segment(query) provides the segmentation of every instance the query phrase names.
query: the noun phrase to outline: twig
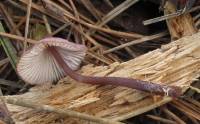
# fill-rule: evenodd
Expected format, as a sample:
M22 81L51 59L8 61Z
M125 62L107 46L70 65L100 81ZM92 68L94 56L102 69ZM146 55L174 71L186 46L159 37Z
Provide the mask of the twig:
M171 120L163 118L158 116L152 115L146 115L147 117L160 122L168 124L177 124L177 123Z
M69 5L63 0L57 0L62 4L68 9L72 11L72 8L69 6L71 5Z
M79 20L80 20L79 14L74 4L73 0L69 0L69 2L73 10L74 14L78 21ZM81 43L82 40L83 42L82 37L80 34L77 33L79 32L74 32L75 40L76 43ZM81 33L82 31L83 33L83 29L81 24L78 24L77 28L78 27Z
M125 1L118 6L116 7L106 15L99 21L94 25L90 25L90 24L79 21L79 23L83 24L87 26L91 26L96 28L93 29L88 31L86 34L90 35L95 33L97 31L94 31L98 29L102 29L101 27L110 21L122 12L131 6L139 1L140 0L127 0ZM133 33L135 36L135 38L142 36L143 35L136 34L138 33ZM105 30L103 31L109 31L109 29ZM121 36L120 34L119 36Z
M98 12L96 8L95 8L90 0L80 0L81 2L85 7L93 16L94 17L98 20L101 20L101 13L99 13L99 10Z
M114 51L119 50L125 47L137 44L147 41L152 40L158 38L160 38L167 35L169 33L165 32L163 32L153 35L149 36L145 36L142 38L135 40L129 42L118 46L105 51L104 50L104 54L106 54Z
M122 12L131 6L139 1L140 0L127 0L125 1L116 7L102 18L102 19L95 24L96 27L101 27L110 21ZM91 30L90 30L85 34L89 35L93 34L97 31L93 29ZM137 35L136 32L135 34Z
M53 36L58 33L70 25L67 23L66 23L60 27L56 30L49 34L47 35L52 36Z
M39 19L40 18L36 19L38 18L30 18L30 23L34 23L32 24L39 23L44 24L44 21L40 20L43 18ZM22 18L24 18L24 22L22 23L26 22L26 16L18 16L14 15L13 17L15 22L17 21L18 22L22 20ZM54 26L57 27L57 26L58 25ZM17 25L18 25L18 24L17 23ZM24 26L24 25L23 24L23 26Z
M119 45L117 43L112 41L113 40L108 39L105 37L98 34L94 34L93 37L103 42L111 45L115 46Z
M4 58L6 59L0 60L0 67L5 64L9 62L9 58Z
M115 35L119 37L134 38L140 38L144 36L144 35L139 34L131 32L132 33L118 31L110 29L104 28L91 24L80 21L80 23L90 28L101 31L107 33L112 34L110 35Z
M46 29L49 34L52 33L50 23L49 25L48 20L46 16L47 15L43 15L43 19L46 27Z
M26 21L26 17L22 17L22 18L18 23L16 26L15 25L11 31L11 34L16 32L16 29L17 31L19 27Z
M113 8L114 7L112 3L111 4L110 0L103 0L106 4Z
M24 38L19 36L6 33L2 32L0 32L0 36L2 36L17 40L22 41L23 43L24 39ZM87 54L103 62L107 64L110 64L111 62L112 61L105 60L105 57L104 59L100 57L96 55L93 54L95 53L88 52ZM31 39L27 39L27 42L34 44L38 42L38 41L33 40Z
M72 12L73 12L72 8L63 0L58 0L59 2L63 4L66 8ZM94 22L80 13L78 13L81 18L81 19L85 20L85 21L90 23L94 23Z
M6 38L1 38L0 36L0 43L3 47L6 54L9 59L10 62L14 70L16 71L16 65L18 60L17 55L17 54L16 50L11 42ZM1 22L0 23L0 33L4 33L5 31L5 30Z
M133 52L131 48L127 47L125 47L125 49L129 55L131 55L134 59L136 56L134 52ZM117 41L122 45L125 44L120 40Z
M101 19L103 20L99 22L95 25L102 26L110 21L125 10L131 6L139 1L140 0L127 0L125 1L118 6L116 7L105 16Z
M6 69L9 64L10 63L7 63L3 65L0 69L0 73L1 73Z
M81 1L83 4L92 15L98 20L100 20L97 22L105 21L100 18L103 16L106 17L108 14L109 16L109 12L106 16L104 16L104 14L99 11L98 12L98 8L97 10L93 5L90 0L81 0ZM129 56L135 57L132 55L134 55L133 51L128 47L125 47L125 50L131 55ZM119 39L115 40L120 43L121 45L122 43L123 42ZM104 38L103 37L104 41L110 41L108 39ZM94 38L96 34L98 33L94 34L96 33L93 33ZM110 28L106 25L104 26L108 27L108 29ZM114 42L108 42L111 43L116 43ZM108 3L109 3L109 1L105 1ZM104 33L103 35L106 37ZM87 32L88 34L90 33L88 32ZM97 23L96 25L98 25Z
M190 86L190 90L191 89L197 92L198 93L200 93L200 89L192 86Z
M177 122L180 124L187 124L177 116L172 112L166 108L163 108L163 111Z
M9 5L14 7L18 9L23 11L24 12L28 11L27 10L27 8L26 8L20 4L18 3L20 2L16 2L12 0L6 0L5 2L9 4ZM30 14L38 18L42 19L42 18L41 14L36 13L32 13ZM56 26L54 27L59 27L60 25L58 23L54 22L51 21L51 23L50 21L51 25ZM33 22L37 20L38 19L31 19L30 17L30 21L34 21ZM62 22L62 21L57 20L57 21ZM38 21L39 22L43 23L44 22ZM26 0L27 4L28 4L27 0ZM34 4L33 2L32 5Z
M20 36L14 35L8 33L2 32L0 32L0 36L7 37L13 39L18 40L23 42L24 40L24 38ZM36 41L31 39L27 39L27 42L34 44L38 42Z
M182 13L183 15L183 10L180 10L175 13L170 14L162 16L147 20L143 21L143 23L144 25L148 25L162 21L176 17L181 15ZM196 10L200 9L200 6L198 6L193 8L187 12L184 13L184 14L196 11Z
M104 63L108 64L108 65L112 63L112 61L104 57L97 54L98 53L93 53L89 51L88 50L87 54L92 57L97 59L98 60L99 60Z
M74 21L75 21L83 25L89 27L87 28L91 28L101 31L111 34L115 35L119 37L134 38L139 38L143 37L143 35L135 33L129 33L125 32L117 31L110 29L103 28L98 26L87 23L81 20L77 20L76 18L71 15L64 15L66 16ZM32 7L37 10L45 14L50 16L51 17L55 19L57 19L59 18L49 13L42 8L33 3L32 2ZM64 23L67 22L68 24L69 20L67 19L63 20L57 20ZM24 0L19 0L22 2L26 4L28 3ZM61 10L64 12L66 12L66 10ZM54 3L53 5L55 5L54 7L57 7ZM52 4L51 2L50 4Z
M10 14L6 11L6 9L3 4L0 4L1 9L5 15L11 27L9 28L14 29L12 28L16 27L16 25L12 19ZM17 28L16 30L16 34L20 36L22 36L22 34Z
M13 17L8 13L9 12L5 10L7 10L3 4L0 4L0 7L6 18L6 22L8 27L10 31L11 32L16 26L16 25L11 17ZM23 47L22 43L18 43L17 46L18 46L17 49L18 50L22 49ZM17 35L22 36L22 34L19 29L14 29L17 31L15 31Z
M27 8L26 22L25 30L24 43L24 50L23 50L25 53L27 45L28 32L29 28L29 24L31 12L31 8L32 0L29 0L29 2Z
M177 101L172 101L172 104L170 104L182 112L195 118L199 120L200 120L200 116L199 112L196 112L192 110L186 106L181 103Z
M182 105L186 107L192 111L196 112L200 114L200 108L196 106L193 104L192 104L180 99L181 100L177 100L178 104L179 102L181 106Z
M22 88L24 86L16 82L8 80L2 79L0 77L0 84L3 85L4 85L15 88Z
M4 97L4 98L7 103L16 105L30 108L40 111L53 112L58 114L62 116L68 116L82 119L95 122L103 124L124 124L120 122L117 122L110 120L97 117L91 115L83 114L85 113L80 113L75 111L69 110L66 109L66 110L61 109L52 107L53 106L45 105L40 105L36 104L20 99L8 97Z
M144 25L148 25L162 21L167 20L165 19L170 19L181 15L182 14L182 10L180 11L178 11L175 13L170 14L159 17L158 17L144 21L143 22Z
M199 109L200 107L200 102L194 99L190 98L186 98L184 99L198 107Z
M97 42L96 41L96 40L92 38L92 37L85 33L81 30L79 30L79 28L74 24L70 22L69 22L72 27L81 34L89 41L97 47L98 47L98 48L102 46L102 45Z
M59 15L57 16L62 15L62 12L68 15L74 19L75 21L79 22L79 20L78 20L70 14L69 13L68 11L64 10L62 10L64 9L54 3L50 1L43 0L43 2L45 2L47 9L51 10L55 13L58 13L59 11ZM93 44L97 46L100 46L100 44L93 39L93 38L88 35L87 35L81 30L79 30L79 28L67 19L64 20L66 21L61 21L65 23L66 22L70 24L73 28L81 34ZM38 10L39 11L40 11L54 18L55 18L57 17L53 16L45 11L44 9L39 7L35 4L34 3L32 7ZM21 0L21 1L26 3L27 4L24 0ZM85 23L84 21L83 23Z

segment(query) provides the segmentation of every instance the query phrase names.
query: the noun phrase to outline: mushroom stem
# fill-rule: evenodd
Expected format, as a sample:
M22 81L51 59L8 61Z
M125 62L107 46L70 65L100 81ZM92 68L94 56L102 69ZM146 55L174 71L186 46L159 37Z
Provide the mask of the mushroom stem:
M79 74L72 70L63 59L56 49L52 46L49 46L48 49L52 54L61 68L63 69L65 73L71 77L73 79L79 82L93 84L104 85L108 85L108 84L112 85L123 86L139 90L157 94L170 96L173 97L178 97L182 94L181 89L180 87L163 85L158 84L146 81L142 81L142 80L128 78L118 77L102 77L86 76Z

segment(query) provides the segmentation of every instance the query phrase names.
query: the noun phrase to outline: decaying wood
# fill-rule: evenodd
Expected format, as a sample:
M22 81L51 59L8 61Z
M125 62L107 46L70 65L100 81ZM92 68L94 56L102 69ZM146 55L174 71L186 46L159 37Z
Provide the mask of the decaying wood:
M16 99L15 97L15 99L7 97L6 97L5 101L10 104L12 104L24 107L31 108L38 111L49 112L57 113L58 114L63 117L72 117L79 118L85 120L94 122L102 124L125 124L123 123L114 121L107 119L102 118L90 115L78 112L71 110L65 110L57 108L47 105L40 105L32 103L28 101L25 101L21 99ZM5 97L1 97L2 99ZM9 124L11 124L10 122Z
M14 122L11 117L7 107L3 98L1 97L0 99L0 113L1 111L0 120L0 124L2 120L3 121L2 124L4 122L10 124L14 124ZM1 89L0 90L0 96L1 96L3 95Z
M123 87L107 86L98 86L80 83L79 83L67 77L58 82L58 84L50 87L44 86L46 87L38 86L34 87L28 92L22 95L8 96L26 100L38 104L48 105L62 109L70 109L96 116L114 120L123 120L132 117L150 110L171 101L173 98L156 96L156 98L149 94L136 90ZM173 85L183 87L183 93L198 76L199 78L200 70L200 32L191 36L188 36L164 46L160 49L155 50L132 60L122 63L115 63L108 66L102 66L94 67L91 65L84 66L79 72L85 75L106 76L116 76L134 78L165 84ZM85 121L78 119L66 117L62 117L54 113L49 113L41 112L13 105L8 105L8 109L13 113L13 117L16 122L33 123L41 123L45 124L50 123L84 123Z
M196 30L193 19L191 15L189 14L191 13L187 13L183 14L177 17L170 19L166 20L167 24L172 40L178 39L184 36L192 35L193 34L197 32L197 28ZM177 11L175 5L173 4L169 1L167 1L165 5L164 10L165 15L169 14L174 13Z

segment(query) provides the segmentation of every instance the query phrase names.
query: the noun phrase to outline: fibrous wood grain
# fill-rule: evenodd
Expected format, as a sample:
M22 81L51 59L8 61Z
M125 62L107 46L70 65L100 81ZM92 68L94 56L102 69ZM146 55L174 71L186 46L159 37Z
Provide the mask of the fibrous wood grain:
M185 13L177 17L170 19L166 20L166 21L171 37L172 40L178 39L184 36L188 36L193 34L197 32L197 28L196 30L193 19L191 15L189 14L191 13ZM167 1L165 5L164 10L165 15L169 14L174 13L178 10L177 9L174 4L173 4L169 1Z
M73 80L67 77L58 82L58 84L50 87L46 87L36 86L26 93L21 95L9 96L7 97L15 97L30 101L39 104L44 104L49 105L63 109L70 109L104 118L116 120L123 120L140 114L162 105L172 100L172 98L167 97L156 97L152 95L136 90L123 87L109 86L99 86L80 83ZM163 84L173 85L183 87L183 93L198 76L199 78L200 70L200 32L191 36L187 36L164 46L160 49L155 50L132 60L122 63L114 63L109 66L99 66L95 67L92 65L88 65L81 68L78 72L85 75L106 76L113 76L135 78ZM13 105L8 105L9 110L13 113L13 118L18 122L29 123L41 123L45 124L50 123L84 123L85 121L67 117L63 118L56 114L52 113L39 112L34 110L20 107Z

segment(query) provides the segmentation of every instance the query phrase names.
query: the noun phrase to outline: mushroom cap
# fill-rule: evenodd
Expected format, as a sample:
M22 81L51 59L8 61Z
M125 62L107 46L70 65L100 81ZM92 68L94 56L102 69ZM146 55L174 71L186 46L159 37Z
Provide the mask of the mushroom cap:
M19 75L22 79L28 83L33 84L41 84L49 82L57 81L59 79L65 76L63 69L59 66L57 62L51 53L46 47L51 46L55 48L60 54L63 59L69 67L73 70L74 70L78 69L80 65L82 60L83 60L86 53L87 48L83 45L73 43L61 38L51 37L50 38L46 38L41 40L30 49L23 54L20 59L17 66L17 71Z

